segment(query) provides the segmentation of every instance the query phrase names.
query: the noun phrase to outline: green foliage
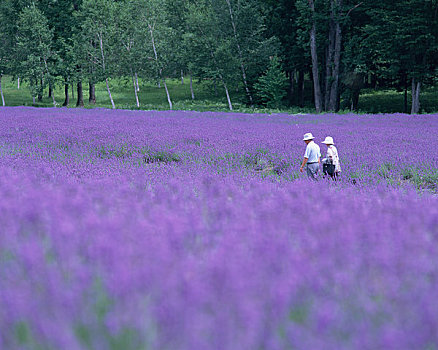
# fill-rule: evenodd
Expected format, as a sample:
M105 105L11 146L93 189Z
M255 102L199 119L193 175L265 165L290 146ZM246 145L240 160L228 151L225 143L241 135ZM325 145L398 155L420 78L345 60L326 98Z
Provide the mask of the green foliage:
M232 36L226 35L222 28L220 21L211 2L207 1L200 1L199 3L188 5L187 24L187 31L184 37L186 47L191 50L187 53L190 57L189 70L198 76L211 79L223 79L227 84L237 80L235 74L238 64L232 50L233 50Z
M142 155L143 153L143 159L144 163L148 164L157 163L167 163L178 162L181 160L179 155L178 154L166 151L155 151L147 149L142 151Z
M86 82L94 84L105 80L128 79L130 92L134 97L133 75L156 83L164 78L181 79L181 71L203 81L211 88L209 97L195 95L200 101L181 101L171 94L177 108L203 108L208 105L215 110L225 105L225 90L233 101L234 108L251 110L256 85L259 89L268 75L269 58L277 55L291 80L285 85L280 78L278 90L288 91L289 106L312 106L311 65L309 45L309 32L314 21L316 25L316 42L322 95L327 94L327 87L339 78L340 88L337 93L343 99L339 107L378 111L408 111L407 103L399 103L400 91L410 89L412 79L421 83L421 110L428 113L434 109L429 88L437 84L438 60L438 4L436 0L369 1L345 0L313 0L315 12L311 12L308 0L74 0L1 0L0 5L0 74L18 77L27 81L33 96L38 95L50 84L54 89L57 81L72 84L81 81L86 92ZM340 70L335 80L332 65L328 60L335 22L339 22L342 36ZM276 88L263 86L263 92L257 91L260 103L269 108L279 108L281 104ZM139 108L136 103L129 102L114 90L114 98L120 108ZM391 103L380 97L380 92L370 98L369 87L389 91ZM162 108L161 104L154 105L153 98L140 95L138 100L151 108ZM15 103L16 99L6 98L8 104ZM369 89L358 99L362 88ZM167 99L164 90L158 91L163 98ZM280 94L282 103L286 101L284 94ZM370 100L380 100L372 106ZM110 88L118 90L114 83ZM44 104L44 99L37 104Z
M434 193L438 193L438 173L437 169L431 169L428 171L422 171L413 167L402 169L401 176L402 181L408 181L414 184L418 190L429 191Z
M114 42L116 49L112 53L115 59L114 64L117 76L132 76L134 72L148 72L146 55L151 53L149 42L146 36L146 25L143 20L143 13L147 11L142 9L137 1L129 1L115 4L115 10L118 15L115 17Z
M396 163L386 162L379 165L372 173L368 172L368 177L372 177L373 173L382 179L382 181L392 186L406 185L408 183L412 184L418 191L425 192L438 193L438 170L434 168L422 168L415 166L411 166L404 168L399 168ZM364 175L359 178L363 179Z
M82 69L93 72L94 78L99 81L103 80L109 77L116 69L115 64L116 60L114 56L115 49L115 25L116 3L111 0L84 0L79 15L79 19L81 23L80 33L77 39L78 43L76 50L78 58L82 58L78 62Z
M215 87L220 86L230 90L230 86L237 86L237 89L244 89L248 99L245 101L250 103L252 96L252 86L259 76L265 69L269 61L269 57L278 52L278 41L266 31L265 18L261 8L261 1L243 0L238 1L232 0L213 2L204 0L187 4L186 19L186 31L183 36L186 52L185 59L188 64L188 69L198 77L210 79L214 82Z
M98 156L103 159L119 158L120 159L130 158L131 157L133 153L127 145L122 145L124 146L112 147L106 147L102 146L98 152Z
M274 56L271 60L268 68L264 75L259 78L257 83L253 86L261 103L269 108L279 108L286 94L287 79L285 74L282 70L278 57Z
M360 96L359 109L360 112L373 113L393 113L402 112L404 109L404 93L395 89L363 89ZM430 87L423 90L422 89L421 100L422 111L426 113L433 113L438 111L438 88L434 87ZM411 102L410 96L408 96L408 110L410 110Z
M167 82L169 90L174 100L174 109L179 110L212 111L229 111L226 102L221 95L215 96L214 91L211 90L209 81L194 81L194 89L197 100L191 100L189 84L182 85L180 79L172 79ZM403 110L403 92L398 92L394 89L390 90L381 90L363 89L360 97L359 112L364 113L395 113ZM158 88L155 82L151 82L140 79L140 88L139 97L142 102L140 109L147 110L166 110L168 106L163 89ZM240 90L239 94L234 94L236 101L233 105L235 111L246 113L287 113L292 114L313 112L313 108L309 104L306 108L292 107L269 108L260 105L255 108L246 106L244 92ZM2 82L4 94L8 105L13 106L30 105L28 91L29 84L25 82L20 90L17 89L17 82L10 76L4 76ZM129 76L127 79L112 79L111 84L114 99L118 102L118 108L127 109L138 109L135 103L135 99L132 93L132 82ZM438 112L438 88L428 88L423 91L421 100L423 110L428 113ZM111 108L105 84L99 82L96 86L96 95L97 101L96 105L89 105L87 99L85 107L90 108L96 107ZM50 107L52 101L44 94L41 102L36 102L36 107ZM54 89L55 98L60 99L64 90L59 86ZM346 109L338 113L350 113L349 106L345 101L341 101L341 105L345 105ZM309 85L307 92L311 93Z
M19 70L23 78L26 78L30 82L31 92L33 96L41 92L45 85L54 83L53 68L53 61L56 60L56 53L52 50L53 36L53 31L49 28L47 19L39 9L33 4L23 9L19 16L17 27L17 41L15 55L19 64Z

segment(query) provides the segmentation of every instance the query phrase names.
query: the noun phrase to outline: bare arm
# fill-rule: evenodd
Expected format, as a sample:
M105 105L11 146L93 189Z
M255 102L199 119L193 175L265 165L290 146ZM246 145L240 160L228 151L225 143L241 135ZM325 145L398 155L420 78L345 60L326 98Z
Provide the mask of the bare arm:
M304 157L304 159L300 168L300 172L303 172L304 168L304 167L308 161L308 158Z

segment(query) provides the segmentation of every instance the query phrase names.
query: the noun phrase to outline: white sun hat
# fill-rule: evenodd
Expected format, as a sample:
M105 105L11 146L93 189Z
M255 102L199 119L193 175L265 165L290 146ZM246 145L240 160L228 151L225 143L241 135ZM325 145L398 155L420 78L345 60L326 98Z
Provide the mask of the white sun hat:
M312 140L314 139L314 135L313 137L312 133L306 133L304 136L303 141Z
M332 137L329 136L328 135L322 143L328 145L334 145L334 142Z

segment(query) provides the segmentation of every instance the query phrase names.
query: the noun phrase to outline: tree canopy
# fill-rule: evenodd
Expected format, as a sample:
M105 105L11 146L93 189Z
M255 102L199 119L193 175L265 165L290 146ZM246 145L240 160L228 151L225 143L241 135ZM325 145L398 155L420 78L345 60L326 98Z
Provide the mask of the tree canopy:
M114 109L116 104L111 95L111 79L121 77L132 79L132 91L140 108L138 77L155 82L159 87L163 86L171 109L172 100L165 79L191 76L207 82L226 97L231 110L236 90L248 106L259 104L271 106L313 104L317 112L359 108L359 92L363 87L379 88L392 88L405 92L405 112L420 113L422 88L436 84L438 68L438 0L403 0L396 2L384 0L156 0L4 0L0 4L0 77L5 74L28 81L32 98L41 97L44 89L64 83L66 97L64 105L69 105L68 88L76 83L78 90L78 105L83 105L82 84L89 84L89 102L95 101L94 83L105 82ZM304 93L305 87L311 85L313 93L310 97Z

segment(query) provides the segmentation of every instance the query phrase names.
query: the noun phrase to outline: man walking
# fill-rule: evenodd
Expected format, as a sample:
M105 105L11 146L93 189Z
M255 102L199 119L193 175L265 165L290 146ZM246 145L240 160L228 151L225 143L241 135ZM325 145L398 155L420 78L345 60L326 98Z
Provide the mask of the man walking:
M307 174L308 178L316 181L318 173L320 162L321 155L320 148L313 140L314 140L312 133L305 133L303 140L307 145L305 153L303 162L300 168L300 172L304 172L304 166L306 166Z

